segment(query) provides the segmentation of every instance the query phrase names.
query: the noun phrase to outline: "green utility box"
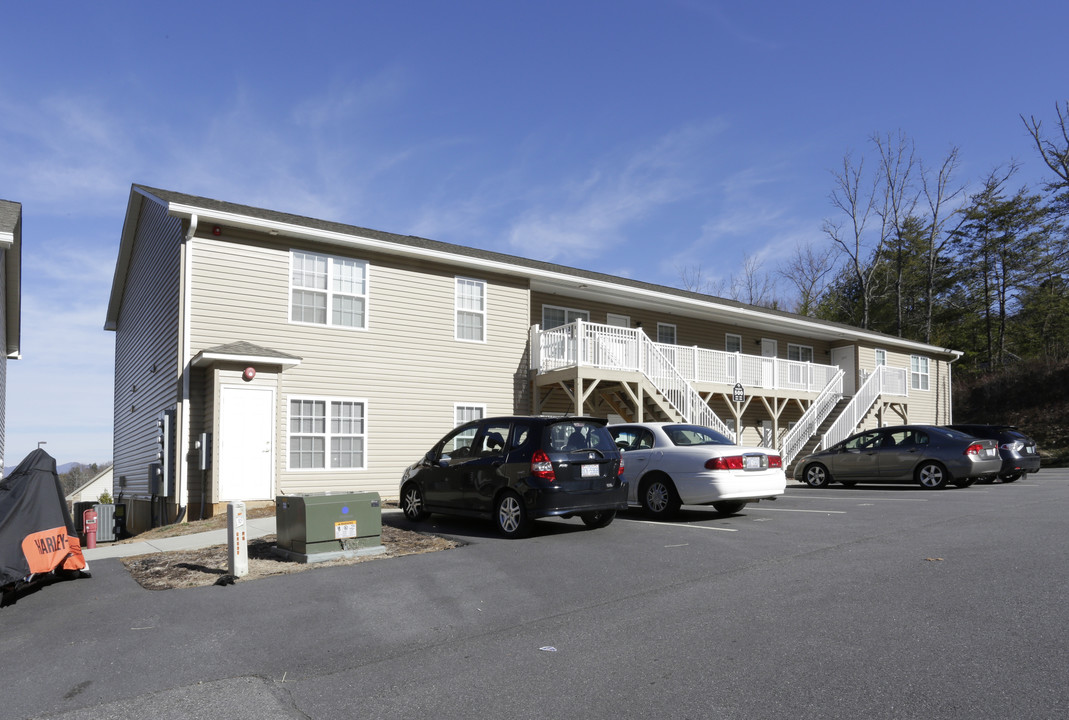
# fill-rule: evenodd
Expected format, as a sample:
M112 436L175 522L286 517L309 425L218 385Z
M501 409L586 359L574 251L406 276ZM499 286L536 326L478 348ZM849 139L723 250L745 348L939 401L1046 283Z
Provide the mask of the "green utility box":
M317 493L276 497L276 532L278 549L297 556L311 556L323 553L335 553L381 547L381 504L379 494L374 492L357 493Z

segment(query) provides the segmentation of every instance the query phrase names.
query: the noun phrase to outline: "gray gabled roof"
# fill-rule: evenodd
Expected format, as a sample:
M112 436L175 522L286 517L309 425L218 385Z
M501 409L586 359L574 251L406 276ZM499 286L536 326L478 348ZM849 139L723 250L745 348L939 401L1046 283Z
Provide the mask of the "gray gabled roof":
M113 329L121 299L125 263L129 256L132 232L141 202L156 202L166 206L170 215L187 219L197 218L198 222L238 227L335 245L369 247L381 252L418 256L461 266L476 266L529 279L532 288L576 298L614 302L672 313L716 320L745 327L766 327L770 330L829 340L861 341L946 355L961 355L956 351L837 323L761 307L695 292L513 255L432 240L416 236L397 234L201 197L135 184L132 189L106 327Z
M19 358L21 350L21 260L22 211L21 203L0 199L0 250L6 251L6 264L5 289L6 333L4 351L7 358Z
M204 366L219 362L261 363L270 365L291 366L299 364L302 358L286 353L264 347L245 341L238 341L202 350L192 361L193 366Z

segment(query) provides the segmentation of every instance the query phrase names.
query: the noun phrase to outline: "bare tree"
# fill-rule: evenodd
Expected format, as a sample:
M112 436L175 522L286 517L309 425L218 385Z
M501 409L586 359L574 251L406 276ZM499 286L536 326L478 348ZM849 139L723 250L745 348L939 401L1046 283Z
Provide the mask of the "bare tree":
M698 265L690 265L676 266L683 289L693 292L712 295L722 295L725 285L721 279L710 279L704 276L702 266Z
M1069 191L1069 101L1066 100L1064 109L1060 106L1056 105L1058 132L1061 136L1060 141L1047 138L1042 132L1042 122L1031 116L1026 120L1022 114L1021 118L1033 139L1042 158L1047 165L1058 177L1058 181L1049 184L1048 189L1055 190L1060 189Z
M810 316L814 315L817 303L827 287L829 278L835 270L835 248L831 246L824 246L820 249L814 248L812 241L796 246L794 254L782 265L777 274L792 284L797 292L797 299L794 309L796 313Z
M902 337L904 326L903 318L904 312L903 278L909 250L906 245L903 231L907 220L914 216L918 195L914 187L913 176L915 164L915 146L900 130L895 137L889 133L885 136L873 135L872 140L879 153L883 197L877 210L881 217L884 230L888 235L885 240L892 265L895 305L895 333Z
M730 297L734 300L752 305L773 308L778 308L780 304L775 294L775 283L772 276L763 269L763 262L755 255L746 254L740 272L732 275L730 283Z
M835 187L830 196L832 205L846 216L845 220L825 219L822 229L846 256L848 270L854 277L858 285L862 307L861 327L867 329L869 325L871 305L877 290L877 271L887 238L886 214L881 212L883 205L881 174L866 177L863 158L855 164L849 153L844 157L841 171L833 173L835 180ZM874 230L869 224L875 220L877 226Z
M962 185L951 188L954 174L959 164L959 149L953 146L944 159L934 177L922 164L921 169L922 192L928 206L928 218L926 246L927 253L925 286L926 314L924 329L924 342L931 342L938 264L949 242L960 226L963 219L958 220L954 227L950 227L954 218L962 216L961 208L954 207L954 202L965 192Z

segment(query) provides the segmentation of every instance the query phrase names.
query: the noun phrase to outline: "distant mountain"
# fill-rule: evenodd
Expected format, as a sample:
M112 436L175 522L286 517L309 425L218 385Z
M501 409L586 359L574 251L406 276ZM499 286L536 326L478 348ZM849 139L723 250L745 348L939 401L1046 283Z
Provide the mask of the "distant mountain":
M57 465L57 474L63 474L71 471L75 467L81 465L89 465L90 463L69 462L61 465ZM3 467L3 477L7 477L18 465L13 465Z

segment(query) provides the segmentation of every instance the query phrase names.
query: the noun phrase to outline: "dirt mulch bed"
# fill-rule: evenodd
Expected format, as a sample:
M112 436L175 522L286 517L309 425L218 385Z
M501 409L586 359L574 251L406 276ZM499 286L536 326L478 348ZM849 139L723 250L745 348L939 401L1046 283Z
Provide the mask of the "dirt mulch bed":
M303 563L287 560L274 554L275 536L270 535L248 541L248 574L238 579L228 574L228 546L220 545L197 550L150 554L124 558L122 562L135 580L144 588L156 590L230 584L234 582L246 582L269 576L306 571L322 567L332 567L456 548L461 543L442 537L395 528L384 524L382 528L382 543L386 549L386 553L312 563ZM192 533L210 529L200 525ZM171 526L170 535L186 533L175 532L175 526ZM136 539L148 539L145 534L138 535Z

